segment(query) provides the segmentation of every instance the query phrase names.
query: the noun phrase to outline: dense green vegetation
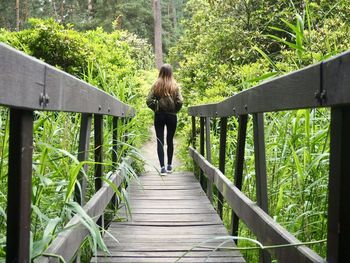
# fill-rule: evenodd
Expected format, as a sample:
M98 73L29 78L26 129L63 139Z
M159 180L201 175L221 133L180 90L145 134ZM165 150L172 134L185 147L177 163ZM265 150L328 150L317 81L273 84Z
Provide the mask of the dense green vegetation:
M240 91L253 86L260 82L312 64L349 49L350 45L348 36L350 31L349 18L350 9L346 1L248 1L244 0L214 1L197 0L188 2L185 15L190 18L184 21L184 33L176 47L171 50L170 56L172 63L178 67L177 76L181 82L186 105L193 105L219 101ZM302 241L322 240L326 237L327 215L327 199L329 144L329 111L324 109L317 110L303 110L265 114L265 137L267 161L269 208L269 212L272 217ZM255 182L253 140L252 135L252 120L248 126L248 135L245 153L243 192L255 201ZM226 174L232 181L238 124L236 118L230 118L229 123L227 162ZM212 120L212 154L214 163L218 166L219 146L219 120ZM190 121L184 114L182 118L184 128L182 132L186 138L190 138ZM183 142L182 157L191 165L187 152L189 141ZM325 242L311 247L325 257ZM248 262L257 262L257 253L248 251L247 256ZM239 232L239 236L252 236L242 223ZM230 211L227 206L224 217L226 225L230 227ZM239 242L240 246L247 246L247 242Z
M220 101L261 82L323 60L350 48L350 7L347 0L162 0L164 51L176 70L176 77L181 86L186 106ZM151 2L144 0L126 1L92 0L92 11L87 9L85 0L52 1L30 1L27 15L21 8L21 32L11 32L15 27L15 16L10 15L15 3L0 2L0 28L0 40L82 79L136 107L138 113L136 118L125 127L120 125L119 135L126 129L129 133L129 144L139 147L147 137L148 127L151 123L151 111L145 110L144 100L150 86L156 75L152 47L149 43L153 43L153 18ZM325 240L326 236L329 151L329 111L325 109L269 113L265 114L265 135L270 215L301 241ZM76 160L80 114L35 112L35 121L32 223L32 257L39 255L79 208L72 202L73 198L70 188L76 180L76 176L83 164ZM252 121L248 122L248 133L245 156L243 192L252 199L256 199ZM8 127L9 114L7 108L0 108L0 183L7 185ZM181 142L181 156L188 169L193 167L187 151L190 140L190 121L184 108L180 114L178 131ZM232 116L228 124L226 175L232 181L238 122ZM3 187L0 191L0 260L5 254L6 209L7 190ZM217 166L219 153L219 120L212 119L212 160ZM111 122L106 117L105 124L106 130L105 147L107 172L111 164ZM325 256L326 242L310 246L321 255ZM239 236L255 237L244 225L240 223ZM257 251L246 252L247 262L257 262ZM226 226L230 227L230 209L225 204L224 219ZM121 161L120 168L127 170L130 177L135 176L134 170ZM89 171L89 196L93 191L93 175L91 167ZM120 150L138 156L130 145L124 145ZM91 248L95 247L95 241L103 248L102 240L90 238ZM36 17L54 17L48 20L28 19L28 15ZM91 231L96 231L95 225L90 225ZM243 241L238 246L251 245ZM63 2L62 11L57 6Z
M150 43L154 43L152 0L135 0L131 1L127 0L27 0L17 0L19 3L19 27L21 30L27 28L30 24L29 18L33 17L40 18L53 18L57 22L65 24L69 23L74 24L77 31L82 31L94 29L100 27L107 32L112 32L115 28L125 30L135 34L142 38L147 39ZM178 38L181 31L181 25L179 22L183 16L183 7L186 0L162 0L162 16L163 38L163 45L164 53L167 53L170 47L174 46ZM12 30L16 30L16 16L15 11L16 5L16 1L0 0L0 28L5 28Z
M138 161L134 167L130 167L123 159L127 152L136 160L140 159L139 154L134 150L133 146L140 146L142 142L146 140L151 119L150 112L144 110L144 98L150 83L154 79L152 47L144 40L126 31L115 31L108 33L99 28L95 30L80 32L76 31L70 26L63 26L51 20L30 19L30 28L17 33L1 30L0 35L0 41L5 42L25 52L60 68L104 90L136 108L138 115L126 126L120 124L118 130L119 142L124 142L124 136L128 135L128 144L119 144L119 167L127 179L136 176L136 172L141 168ZM90 222L89 230L96 235L89 239L90 247L95 248L97 244L102 248L106 250L99 236L97 227L82 213L78 205L73 202L74 186L79 172L84 164L77 161L78 141L81 114L67 113L36 112L34 128L33 182L32 205L32 223L31 232L32 236L31 251L32 259L42 253L47 246L74 214L78 213L86 222ZM7 185L9 121L9 112L7 108L0 108L0 115L0 180L2 185ZM0 189L0 259L5 256L6 233L6 205L7 187ZM112 137L112 119L106 117L104 145L106 179L111 171ZM94 181L93 162L89 162L88 179L88 198L94 193ZM90 250L86 244L86 252L82 254L88 259ZM93 140L91 144L91 152L89 160L93 160Z

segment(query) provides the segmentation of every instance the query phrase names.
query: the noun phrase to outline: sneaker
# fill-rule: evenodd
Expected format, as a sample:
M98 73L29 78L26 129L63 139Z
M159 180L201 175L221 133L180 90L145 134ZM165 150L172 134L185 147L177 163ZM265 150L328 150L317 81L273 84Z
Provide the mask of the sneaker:
M164 166L162 167L161 168L160 174L162 175L166 175L167 173L167 172Z
M173 171L172 166L172 165L167 165L167 173L172 173L172 169Z

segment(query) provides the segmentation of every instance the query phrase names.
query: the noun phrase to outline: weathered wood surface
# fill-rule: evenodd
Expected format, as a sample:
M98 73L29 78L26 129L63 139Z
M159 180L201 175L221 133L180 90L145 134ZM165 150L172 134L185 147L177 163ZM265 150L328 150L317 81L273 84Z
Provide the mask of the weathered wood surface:
M101 90L83 81L33 57L27 55L3 43L0 43L0 105L26 109L55 111L76 112L117 116L124 117L135 115L135 109L122 102Z
M324 61L290 73L285 75L262 83L250 89L241 92L218 103L209 104L194 106L188 108L189 115L201 117L223 117L263 112L270 112L295 109L310 108L329 106L337 106L349 104L350 98L350 88L349 90L350 76L349 72L350 64L350 52L348 51Z
M6 262L27 262L29 257L30 237L30 225L32 186L32 163L33 141L33 112L16 109L11 109L10 114L9 162L8 181L7 232L6 246L7 246Z
M213 253L214 248L224 242L218 237L228 237L227 231L216 212L192 173L175 173L161 177L154 172L149 172L140 177L140 186L135 182L129 185L130 203L132 213L131 217L127 216L125 208L122 208L119 214L119 218L122 222L113 221L108 230L120 243L116 243L110 236L105 235L104 239L111 255L104 255L102 251L92 258L92 262L174 262L192 248L207 240L206 247L196 247L189 253L179 260L179 262L245 262L239 251L220 250ZM226 238L228 242L225 247L236 245Z
M245 195L226 177L222 174L220 170L211 165L207 160L194 149L191 146L189 151L191 156L207 177L212 179L218 190L222 193L224 198L237 215L257 237L264 245L297 244L301 242L275 221L254 202ZM296 262L321 263L327 262L307 246L292 246L272 250L268 250L281 262L292 263Z
M44 253L48 255L51 254L59 255L68 262L73 258L77 251L80 247L82 243L89 233L88 229L83 226L80 222L79 216L75 215L69 222L66 226L68 230L61 232L56 238L50 245ZM114 193L113 189L105 182L102 186L84 206L83 208L88 215L96 220L102 215L104 210L110 201ZM59 262L59 259L56 257L42 256L34 260L35 263L54 263ZM118 187L122 183L123 179L119 172L115 173L108 179ZM76 227L68 228L70 226L74 226Z
M350 241L350 228L349 223L350 219L349 206L350 197L348 187L350 183L349 173L350 169L349 165L350 155L349 147L350 143L349 133L350 131L350 107L336 108L332 108L331 113L330 162L329 189L328 224L328 232L327 241L328 245L327 250L327 258L328 262L348 262L348 245Z

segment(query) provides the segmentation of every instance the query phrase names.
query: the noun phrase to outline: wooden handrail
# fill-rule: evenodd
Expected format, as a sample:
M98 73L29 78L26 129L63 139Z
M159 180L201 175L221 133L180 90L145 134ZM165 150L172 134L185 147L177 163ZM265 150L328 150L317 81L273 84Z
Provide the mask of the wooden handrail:
M102 184L103 168L103 115L109 115L113 117L113 151L112 155L113 171L117 168L117 125L119 117L124 121L135 115L135 109L102 91L79 79L41 61L14 49L0 42L0 105L10 108L9 162L8 185L7 245L6 262L29 262L30 219L31 207L33 136L34 111L75 112L82 114L80 130L78 161L87 161L88 156L92 117L94 118L95 158L95 187L96 193L85 205L84 194L87 188L83 176L79 176L80 187L76 187L75 200L82 205L88 215L98 220L110 201L115 205L116 201L115 194L112 187L107 184ZM74 256L89 233L80 227L61 232L45 252L62 256L66 261L70 261ZM110 179L116 187L120 186L123 180L123 176L115 172ZM36 262L53 262L57 259L40 257ZM79 223L78 216L74 216L68 224L70 226ZM100 218L97 224L103 224Z
M188 115L202 117L220 117L237 116L246 114L308 108L327 107L332 107L350 104L350 76L350 51L340 55L319 63L271 80L263 83L257 86L241 92L218 103L208 104L188 107Z
M223 196L232 208L232 225L231 234L237 235L239 218L241 218L264 244L291 244L298 242L292 235L275 223L267 213L268 206L266 176L266 162L265 157L263 113L286 110L326 107L331 108L330 164L329 175L328 224L327 247L327 262L347 262L347 245L350 241L350 215L348 207L350 196L347 189L350 184L350 135L350 52L346 52L322 62L263 83L257 86L239 93L221 102L189 107L188 112L192 119L192 138L193 142L196 135L196 117L200 118L200 153L190 147L190 153L195 162L200 168L200 179L203 185L209 185L214 181L219 191L218 196L218 214L222 213ZM220 153L219 162L221 172L206 160L204 156L205 143L209 152L210 138L208 132L205 141L203 124L204 118L208 124L210 117L226 118L231 116L237 117L239 121L235 169L235 186L229 184L228 179L224 176L226 139L226 126L225 122L220 127ZM253 114L254 126L254 147L257 203L261 210L257 210L254 203L241 193L244 156L244 151L247 129L247 118L249 114ZM279 249L270 251L282 262L324 262L324 260L311 250L304 247ZM262 254L262 263L270 262L268 254ZM207 184L203 180L204 174L207 178Z
M88 229L80 222L79 216L75 215L66 225L67 230L60 233L45 251L45 254L60 255L67 263L72 259L89 233ZM103 215L105 209L114 195L113 189L105 182L102 187L97 191L83 208L86 213L92 218L96 221ZM123 181L123 176L120 172L116 172L108 179L118 187L120 186ZM57 257L42 256L34 260L35 263L40 263L57 262Z
M135 109L122 102L101 90L73 76L37 59L27 55L5 44L0 43L0 105L24 109L35 110L74 112L95 114L108 115L119 117L132 117L135 113Z
M277 223L254 202L247 197L217 168L211 164L201 155L194 149L191 146L189 150L190 155L198 166L203 170L208 179L213 181L215 185L230 206L235 212L257 236L262 241L264 245L289 244L299 244L300 242L286 230ZM293 247L282 248L271 250L278 260L282 262L324 262L326 261L310 249L305 246L291 246Z

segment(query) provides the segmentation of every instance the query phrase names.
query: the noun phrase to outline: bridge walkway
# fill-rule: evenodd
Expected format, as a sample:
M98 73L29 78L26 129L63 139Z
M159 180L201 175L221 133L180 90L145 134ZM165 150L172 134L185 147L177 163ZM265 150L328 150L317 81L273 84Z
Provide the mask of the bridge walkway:
M177 262L245 262L240 252L223 250L212 253L215 247L220 245L224 240L213 240L213 238L229 236L222 222L192 173L186 172L178 172L161 177L155 172L148 172L140 177L141 186L135 182L129 186L131 216L124 222L113 222L109 227L108 232L118 239L118 244L109 235L105 235L104 240L112 255L105 255L99 251L97 262L170 262L174 262L188 251L192 250ZM231 240L224 247L236 246ZM120 216L122 217L127 215L125 207ZM198 246L203 242L209 242L201 245L206 247ZM91 260L96 263L96 257Z

